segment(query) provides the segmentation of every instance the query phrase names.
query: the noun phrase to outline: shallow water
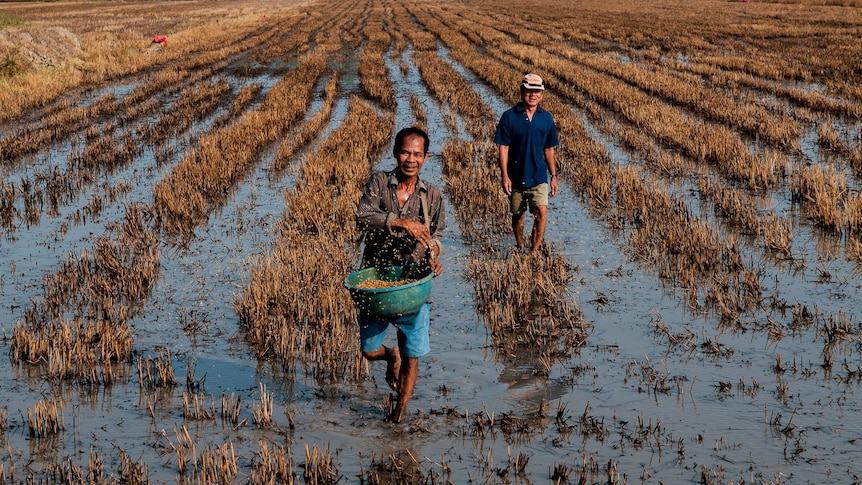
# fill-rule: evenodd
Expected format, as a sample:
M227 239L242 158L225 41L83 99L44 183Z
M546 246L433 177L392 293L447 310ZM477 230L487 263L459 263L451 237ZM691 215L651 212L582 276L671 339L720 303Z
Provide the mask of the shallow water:
M140 314L131 321L140 355L151 355L158 346L171 349L180 386L155 394L140 391L133 366L126 369L127 379L94 393L32 379L6 359L0 359L0 403L8 412L9 429L0 430L0 444L12 451L0 461L39 470L67 458L85 466L90 444L109 457L107 468L117 469L116 448L147 464L151 482L175 482L176 468L171 455L159 454L165 436L176 443L175 430L185 423L200 448L233 441L241 468L247 472L262 439L291 446L294 459L302 464L306 447L328 448L343 483L355 483L372 461L389 463L390 456L418 460L420 469L460 483L548 483L557 465L576 470L593 457L598 467L593 481L606 482L609 459L627 480L665 483L698 482L705 476L724 481L818 483L859 481L853 462L862 428L859 399L859 274L839 257L829 258L822 242L797 214L791 214L799 227L793 253L805 258L804 272L766 257L756 247L742 246L748 264L761 270L766 295L826 312L848 311L853 333L835 350L833 374L821 368L823 341L812 326L775 342L754 325L771 319L789 329L791 315L776 311L746 316L743 329L721 328L716 318L684 307L683 289L666 288L649 267L630 260L624 235L614 234L565 187L551 202L547 239L577 271L568 290L591 326L586 344L575 359L554 364L549 376L538 375L531 357L498 355L475 309L471 284L463 274L469 258L450 207L443 275L434 280L430 355L421 359L419 380L405 424L393 425L383 420L382 405L387 394L382 363L371 364L372 381L321 385L301 373L291 374L254 359L242 336L232 302L246 280L248 261L269 249L274 224L284 211L283 193L294 181L289 175L273 182L265 170L269 152L222 209L214 213L187 248L163 247L161 277ZM109 181L132 180L137 188L90 225L71 228L59 241L45 243L53 229L51 221L17 233L18 239L0 245L4 351L12 328L41 289L40 280L67 253L89 248L105 224L122 216L122 203L149 200L151 184L163 174L147 151L132 167L113 176ZM396 128L412 123L408 95L417 94L427 110L432 155L422 175L442 187L439 156L447 135L440 108L430 99L414 69L405 77L389 63L398 102ZM241 397L243 423L234 429L218 420L195 422L183 419L181 398L188 364L217 409L222 394ZM66 398L65 429L55 440L29 438L26 411L37 401L57 394ZM260 398L260 383L275 397L276 430L255 429L250 409ZM358 90L357 78L349 72L330 129L345 115L347 95ZM690 342L674 346L655 329L660 321L674 334L690 331ZM506 108L506 103L483 85L479 91L496 112ZM515 461L520 454L529 459L522 476L517 474ZM711 355L709 343L722 344L723 355ZM491 428L476 424L481 417L498 420ZM787 370L775 372L777 355ZM833 275L824 282L818 266ZM392 161L385 156L378 166L388 168ZM147 412L148 401L154 403L155 417ZM294 414L290 429L285 410Z

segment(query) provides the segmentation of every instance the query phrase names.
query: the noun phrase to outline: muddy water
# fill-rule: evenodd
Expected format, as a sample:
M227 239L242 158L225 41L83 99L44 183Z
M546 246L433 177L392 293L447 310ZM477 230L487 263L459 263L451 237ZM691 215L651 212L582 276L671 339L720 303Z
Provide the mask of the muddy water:
M551 202L547 238L578 271L569 289L591 326L587 343L575 359L554 364L549 376L538 376L531 356L497 355L476 312L471 287L463 274L468 257L451 210L443 260L445 273L433 282L432 352L420 362L420 376L405 424L386 424L381 407L387 395L382 364L371 365L372 381L321 386L301 373L291 374L254 359L243 338L231 305L246 278L245 268L251 258L268 250L274 224L284 210L282 194L294 183L289 174L273 182L264 169L270 152L223 209L216 213L187 248L164 247L161 278L140 315L132 321L139 354L152 355L156 347L169 347L180 386L170 391L142 395L131 365L126 380L94 394L47 384L0 359L0 406L7 408L9 427L0 432L0 445L12 452L0 460L37 471L68 458L85 467L91 444L106 457L106 469L117 470L117 448L146 464L152 483L176 482L175 457L159 452L168 441L176 443L175 429L185 423L199 448L233 442L242 474L248 472L261 439L290 446L296 463L302 464L306 447L328 448L342 483L355 483L372 462L417 459L421 471L460 483L548 483L556 466L568 469L574 482L583 460L594 459L599 471L589 480L605 483L608 460L630 482L667 483L744 480L748 482L848 483L858 479L852 460L862 437L857 370L860 363L858 342L839 344L831 374L821 367L823 342L812 327L775 342L753 329L768 318L787 326L791 317L775 312L747 316L745 330L721 329L716 319L684 307L681 291L665 288L654 273L627 257L625 235L611 233L565 186ZM805 258L805 272L769 260L752 247L742 248L753 265L762 267L767 295L827 312L847 311L858 336L859 275L839 257L828 258L818 240L802 221L794 252ZM30 299L39 293L39 278L66 252L88 247L100 226L123 213L117 208L89 226L72 230L61 241L45 246L49 224L17 234L19 240L2 244L2 327L6 337ZM438 156L447 135L440 108L429 98L414 70L405 75L389 66L398 99L397 128L413 122L407 103L411 93L419 96L428 114L433 156L423 170L424 177L443 187ZM183 419L181 398L187 365L217 409L223 393L241 398L243 424L234 428L218 420L193 422ZM25 413L37 400L59 395L66 400L64 432L55 440L29 439ZM261 431L250 425L261 382L274 394L276 430ZM149 185L159 177L150 155L143 155L137 168L148 170L126 200L148 201ZM654 330L658 321L677 334L689 333L690 341L675 346ZM504 100L479 86L495 112L506 108ZM357 92L356 78L347 73L344 93ZM344 117L344 100L334 109L333 127ZM833 278L824 281L816 267L828 268ZM721 355L710 354L708 344L720 345ZM786 371L773 370L777 355ZM388 168L393 162L386 156L378 166ZM293 414L294 428L289 428L286 410ZM496 426L476 425L493 417ZM134 168L116 177L134 177ZM148 401L154 404L154 417L147 412ZM516 465L528 461L520 476Z

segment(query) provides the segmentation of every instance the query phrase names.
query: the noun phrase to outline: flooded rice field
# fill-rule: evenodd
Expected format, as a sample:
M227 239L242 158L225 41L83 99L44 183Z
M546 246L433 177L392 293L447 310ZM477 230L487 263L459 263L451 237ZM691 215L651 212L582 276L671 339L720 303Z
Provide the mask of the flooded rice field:
M548 2L536 11L516 3L365 1L349 4L320 0L299 5L245 1L221 21L198 2L129 4L128 8L100 12L98 3L59 15L54 4L0 5L0 30L63 28L81 37L92 56L76 60L60 91L24 84L40 68L8 56L1 89L19 93L0 117L0 349L0 483L706 483L860 483L862 471L854 462L861 437L862 319L862 93L856 83L862 15L859 7L792 3ZM355 311L341 280L357 267L356 203L369 170L392 168L392 134L409 125L422 126L431 137L431 156L420 176L442 188L448 204L442 275L433 280L430 354L420 360L419 380L405 420L395 425L384 419L394 397L384 381L385 367L360 358ZM499 115L515 102L522 74L541 73L549 87L542 104L554 115L559 131L560 194L550 200L546 247L534 257L515 251L492 136ZM149 45L146 14L170 40L163 47ZM113 31L101 24L101 15L112 15Z

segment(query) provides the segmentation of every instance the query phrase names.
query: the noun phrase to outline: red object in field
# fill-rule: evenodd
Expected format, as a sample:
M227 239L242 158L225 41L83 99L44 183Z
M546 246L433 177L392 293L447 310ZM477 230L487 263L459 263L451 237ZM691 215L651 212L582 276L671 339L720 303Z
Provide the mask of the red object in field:
M156 43L161 44L163 47L166 46L167 40L165 36L159 35L154 36L152 43Z

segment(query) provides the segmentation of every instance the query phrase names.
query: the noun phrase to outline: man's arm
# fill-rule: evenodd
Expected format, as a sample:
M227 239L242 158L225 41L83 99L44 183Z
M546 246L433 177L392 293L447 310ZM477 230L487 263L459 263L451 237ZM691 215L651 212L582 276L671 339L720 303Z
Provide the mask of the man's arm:
M558 191L558 176L555 157L555 147L554 147L544 149L545 158L548 166L550 181L550 189L549 196L555 196Z
M432 240L432 253L436 259L443 252L442 237L446 227L445 205L441 191L434 189L430 194L431 215L431 226L433 229L431 236Z
M441 239L446 227L445 204L441 192L435 188L429 192L429 204L431 207L430 213L432 233L431 232L430 259L429 263L435 275L439 276L442 272L443 268L439 258L443 251L443 248Z
M423 223L419 221L410 219L396 218L393 213L393 217L389 224L390 229L402 229L413 238L427 248L432 248L434 242L427 226Z
M508 175L508 166L509 146L505 145L499 145L499 163L501 174L502 186L504 191L507 195L511 195L512 189L512 183Z
M445 209L442 194L438 188L432 186L427 193L426 200L430 207L428 207L428 216L430 220L428 225L416 220L397 218L391 222L391 227L396 228L402 228L415 239L431 251L434 260L441 254L443 249L441 239L446 226Z

